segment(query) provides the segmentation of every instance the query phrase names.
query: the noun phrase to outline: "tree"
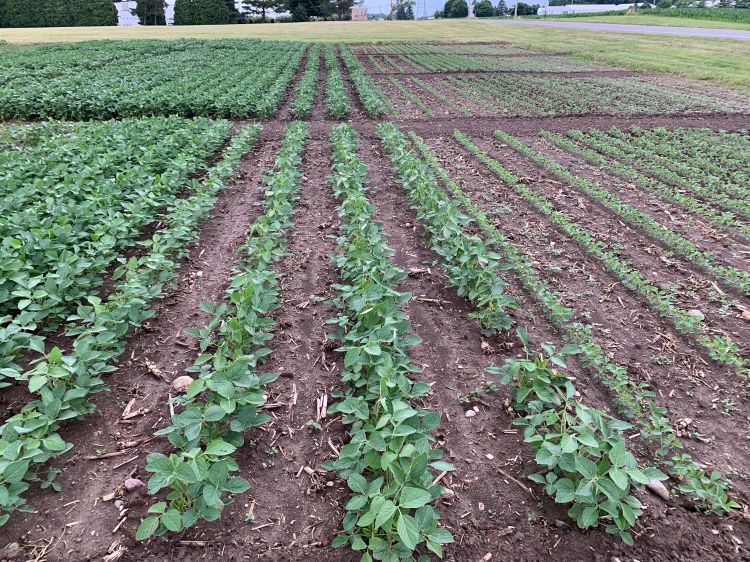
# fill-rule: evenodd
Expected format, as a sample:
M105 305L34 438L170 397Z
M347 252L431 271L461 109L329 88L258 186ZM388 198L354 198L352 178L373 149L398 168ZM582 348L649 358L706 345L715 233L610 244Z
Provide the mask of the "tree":
M491 17L495 15L495 10L490 1L491 0L481 0L476 4L474 5L473 12L476 17Z
M136 7L135 9L131 10L131 13L138 18L141 25L166 25L165 11L166 7L166 0L137 0Z
M293 21L308 21L310 17L323 17L325 14L320 0L289 0L286 4L286 10L290 12L292 17Z
M251 14L260 14L262 23L266 21L266 12L271 11L281 11L283 4L281 0L243 0L243 3Z
M468 5L465 0L447 0L445 4L443 12L445 18L463 18L468 16Z
M396 5L396 12L395 19L400 20L413 20L414 18L413 8L414 2L413 0L399 0Z
M111 0L49 0L44 9L40 9L38 2L31 0L0 0L0 27L64 27L117 25L117 10Z
M505 0L499 0L499 1L495 9L495 15L498 16L503 16L507 14L508 13L508 9Z
M359 5L363 3L361 0L323 0L323 4L329 14L335 15L340 20L347 20L351 19L351 9L353 5Z
M529 5L522 2L517 2L517 13L519 16L524 15L536 15L539 7L538 5Z
M176 0L174 7L174 25L209 25L226 24L230 23L229 13L225 0Z
M230 23L245 23L245 18L243 14L237 9L236 4L234 0L224 0L228 11Z

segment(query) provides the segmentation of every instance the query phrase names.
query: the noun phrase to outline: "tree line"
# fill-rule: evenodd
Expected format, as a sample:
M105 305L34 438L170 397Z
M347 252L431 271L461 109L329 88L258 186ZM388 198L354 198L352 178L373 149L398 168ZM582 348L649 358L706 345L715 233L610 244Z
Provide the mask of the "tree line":
M490 0L472 1L473 8L473 12L476 17L487 17L511 15L515 12L515 8L509 8L504 0L499 0L497 5L494 7ZM468 3L464 0L446 0L443 10L435 11L434 18L463 18L468 16ZM518 2L518 15L536 15L539 7L538 5L530 5L523 2Z
M237 10L234 0L176 0L174 8L174 25L199 25L245 23L258 20L267 22L269 13L290 13L284 19L291 21L303 21L333 19L351 19L350 9L354 4L354 0L244 0L245 14ZM141 25L166 25L164 14L166 6L165 0L138 0L133 14L138 17Z
M0 0L0 27L14 28L35 27L67 27L90 26L112 26L117 25L118 21L117 11L112 0L47 0L41 4L38 0Z

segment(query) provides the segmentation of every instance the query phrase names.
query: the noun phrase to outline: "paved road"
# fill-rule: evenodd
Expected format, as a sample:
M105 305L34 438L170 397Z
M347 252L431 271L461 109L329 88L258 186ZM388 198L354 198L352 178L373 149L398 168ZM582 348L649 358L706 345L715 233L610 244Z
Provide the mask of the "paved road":
M601 23L587 22L570 22L539 20L509 20L485 20L488 22L506 25L523 25L545 27L562 27L603 31L633 33L660 34L714 38L750 40L750 30L675 27Z

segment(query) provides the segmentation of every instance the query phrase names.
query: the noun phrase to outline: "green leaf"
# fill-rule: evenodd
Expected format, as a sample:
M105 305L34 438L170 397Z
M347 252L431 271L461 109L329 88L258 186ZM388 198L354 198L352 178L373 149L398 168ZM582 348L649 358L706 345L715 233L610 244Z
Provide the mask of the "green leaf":
M159 526L159 518L155 516L149 516L144 519L139 526L136 533L136 540L141 541L146 539L151 536L155 533Z
M362 495L358 495L351 498L347 503L345 509L348 511L356 511L360 509L367 504L368 497Z
M405 487L401 493L398 506L401 508L414 509L424 506L432 500L431 494L427 491L422 489L411 487Z
M396 513L397 509L396 505L390 500L386 499L381 506L376 518L375 523L375 529L377 529L384 525L392 516Z
M419 537L419 529L414 517L402 513L399 518L396 526L399 537L404 545L410 550L415 550Z
M174 532L178 532L182 530L183 526L181 513L175 508L171 508L163 514L161 516L161 521L164 526L170 531Z
M366 493L368 488L366 479L360 474L352 473L347 481L349 488L356 493Z
M455 466L450 463L443 461L434 461L430 466L437 470L442 471L454 471L456 470Z
M454 539L451 533L447 530L438 526L433 532L428 535L428 539L435 543L442 544L446 544L453 543Z
M236 450L236 447L220 439L216 439L209 443L205 450L205 454L209 455L220 456L224 456L228 455L232 453Z

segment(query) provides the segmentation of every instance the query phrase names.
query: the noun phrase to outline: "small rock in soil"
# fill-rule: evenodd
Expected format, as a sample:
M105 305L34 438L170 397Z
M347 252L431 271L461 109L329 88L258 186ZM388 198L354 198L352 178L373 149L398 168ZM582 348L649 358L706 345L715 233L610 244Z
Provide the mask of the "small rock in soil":
M146 485L139 479L133 478L127 478L123 484L125 490L129 493L139 489Z
M172 389L179 393L184 393L188 389L190 385L193 381L192 377L185 375L178 377L172 382Z
M659 480L653 480L647 484L646 483L646 488L657 496L667 502L670 498L670 494L666 487Z
M476 413L473 409L471 410L466 411L465 416L468 418L473 417L477 414Z
M700 310L696 309L691 309L686 313L691 317L696 319L702 321L705 319L704 315Z

